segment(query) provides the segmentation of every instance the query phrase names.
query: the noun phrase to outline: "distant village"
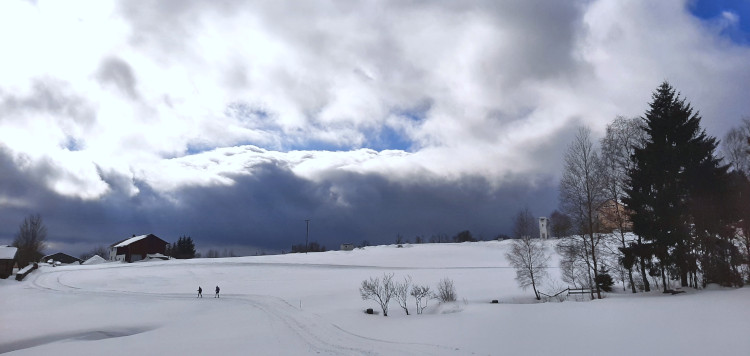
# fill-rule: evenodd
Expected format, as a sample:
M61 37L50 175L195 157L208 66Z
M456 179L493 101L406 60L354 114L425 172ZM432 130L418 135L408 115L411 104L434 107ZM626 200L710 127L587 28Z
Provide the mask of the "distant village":
M31 271L37 268L39 263L45 263L54 266L77 264L87 265L104 263L112 261L131 262L146 260L168 260L167 251L169 243L153 234L146 235L133 236L117 242L109 246L109 254L105 256L94 255L85 260L60 252L40 257L37 262L30 264L19 269L19 262L17 258L17 248L10 246L0 246L0 278L7 278L15 273L17 280L21 280Z

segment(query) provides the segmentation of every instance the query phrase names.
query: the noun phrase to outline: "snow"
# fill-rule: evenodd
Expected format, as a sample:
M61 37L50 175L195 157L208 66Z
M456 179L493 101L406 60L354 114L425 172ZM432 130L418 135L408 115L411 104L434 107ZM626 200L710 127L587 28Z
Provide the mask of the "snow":
M701 354L745 355L750 345L750 288L693 290L678 295L609 293L605 299L585 302L533 303L533 292L519 289L503 255L511 241L478 243L377 246L351 251L212 259L178 260L53 267L42 266L21 282L0 279L0 352L10 355L73 354L131 355L136 354L182 355L214 354L229 355L261 354L308 355L316 354L449 355L552 355ZM434 286L446 276L454 281L459 302L442 305L433 300L422 315L406 315L393 300L387 317L364 314L366 308L378 309L376 302L360 300L358 288L363 280L393 272L397 281L410 274L415 283ZM215 285L221 286L221 298L212 298ZM203 299L196 298L198 285L205 291ZM500 299L500 304L490 304L491 299Z
M106 263L108 262L107 260L98 255L94 255L82 263L84 265L90 265Z
M142 235L138 236L135 236L125 240L111 247L117 248L118 247L124 247L129 245L135 242L147 237L149 235Z
M28 272L32 269L34 268L34 264L32 263L30 264L29 264L25 267L21 269L16 273L18 274L24 274Z
M17 248L15 247L11 247L6 245L2 245L1 247L0 245L0 259L2 259L9 260L14 258L16 254Z

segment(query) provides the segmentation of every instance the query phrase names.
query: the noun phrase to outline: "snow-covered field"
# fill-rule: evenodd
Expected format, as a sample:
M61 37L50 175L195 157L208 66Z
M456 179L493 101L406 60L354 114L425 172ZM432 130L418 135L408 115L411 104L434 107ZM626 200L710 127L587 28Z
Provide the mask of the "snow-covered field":
M514 270L507 265L504 255L509 243L496 241L458 244L434 244L369 247L352 251L215 259L178 260L129 264L113 263L84 266L43 267L21 282L0 279L0 354L21 355L305 355L309 354L456 355L747 355L750 349L750 288L699 290L677 295L610 293L605 300L534 304L532 292L519 290L514 279ZM453 279L460 302L442 306L432 300L424 315L408 315L392 300L388 317L363 313L369 307L379 310L374 302L361 300L358 289L363 280L392 272L398 280L410 274L415 283L435 286L443 277ZM212 298L215 285L221 286L221 298ZM204 298L196 299L198 285L204 289ZM491 299L499 299L501 304L490 304Z

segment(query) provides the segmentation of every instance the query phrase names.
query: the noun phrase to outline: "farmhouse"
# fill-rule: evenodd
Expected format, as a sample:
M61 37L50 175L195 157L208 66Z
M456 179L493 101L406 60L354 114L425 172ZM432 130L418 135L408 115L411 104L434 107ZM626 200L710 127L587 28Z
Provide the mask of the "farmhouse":
M151 234L146 235L134 236L116 243L110 246L110 254L109 259L112 261L118 261L135 262L147 258L147 255L152 254L159 254L164 255L168 243L155 235Z
M8 277L13 273L13 269L16 262L16 258L17 248L3 245L0 245L0 278L4 279Z
M629 217L630 213L622 204L610 199L603 203L598 210L599 216L599 222L603 231L608 232L619 229L618 222L619 219L623 219L623 231L632 231L633 224Z
M81 264L82 260L66 254L64 253L56 253L54 254L48 255L41 258L40 262L49 262L51 259L53 262L59 262L63 264Z
M350 243L344 243L340 245L340 250L345 251L350 251L354 250L355 247L354 244Z

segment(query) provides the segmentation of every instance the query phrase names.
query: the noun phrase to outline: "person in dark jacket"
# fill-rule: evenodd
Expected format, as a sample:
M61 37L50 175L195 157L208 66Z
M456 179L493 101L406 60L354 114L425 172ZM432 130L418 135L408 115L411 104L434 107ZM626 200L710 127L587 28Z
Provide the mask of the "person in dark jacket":
M219 294L220 290L219 286L216 286L215 293L215 298L219 298Z
M199 285L198 291L197 289L198 293L198 297L196 298L202 298L202 289Z

